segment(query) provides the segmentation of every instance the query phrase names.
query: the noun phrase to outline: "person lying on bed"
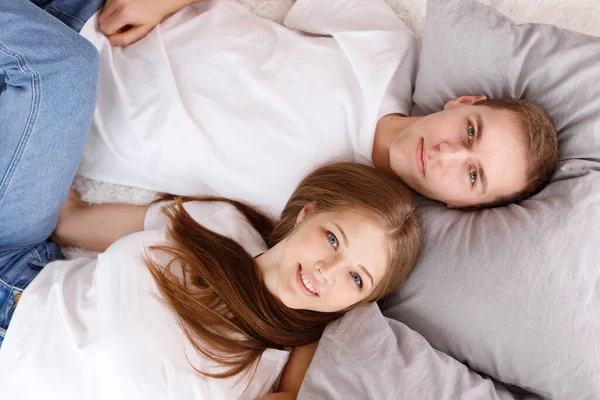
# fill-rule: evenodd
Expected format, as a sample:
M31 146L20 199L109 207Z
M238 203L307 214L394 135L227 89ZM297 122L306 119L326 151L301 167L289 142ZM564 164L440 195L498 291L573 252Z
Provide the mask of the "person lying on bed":
M49 399L122 398L253 398L269 392L288 358L287 347L293 347L280 390L297 391L312 350L327 323L360 304L375 300L398 287L414 265L422 241L413 196L400 181L372 167L346 163L322 167L307 177L294 194L277 225L253 208L233 201L189 201L161 202L149 208L121 205L101 206L101 217L92 206L82 215L70 200L63 210L94 112L99 65L97 52L89 42L26 0L0 0L0 193L0 384L3 398ZM58 236L68 242L71 217L79 218L88 211L99 218L88 225L76 225L78 241L111 233L114 239L132 231L144 230L121 239L99 256L64 261L57 243L49 239L61 214Z
M249 205L222 198L184 198L169 196L149 207L121 204L86 205L73 195L61 212L55 237L62 243L87 248L105 248L97 243L121 238L97 257L49 263L31 283L18 301L0 356L0 387L25 398L84 398L91 392L95 398L130 398L129 392L146 399L190 399L202 393L228 399L251 398L269 391L288 357L285 347L293 347L281 379L279 399L295 398L325 325L358 305L375 301L399 287L415 263L422 242L414 198L401 181L375 168L355 163L334 163L319 168L303 179L285 206L278 223Z
M482 96L464 96L447 102L445 110L423 117L403 117L410 114L418 57L418 41L397 15L381 0L296 0L282 25L257 16L233 0L206 0L180 10L151 32L159 22L191 1L108 0L98 17L81 32L100 49L102 71L97 112L79 173L89 178L181 195L216 194L248 201L277 215L300 178L317 165L330 160L359 161L395 173L417 192L453 207L477 207L504 204L524 198L539 190L550 178L556 166L557 142L554 126L542 108L529 102L513 100L490 100ZM122 50L109 45L125 46L147 34L144 40Z

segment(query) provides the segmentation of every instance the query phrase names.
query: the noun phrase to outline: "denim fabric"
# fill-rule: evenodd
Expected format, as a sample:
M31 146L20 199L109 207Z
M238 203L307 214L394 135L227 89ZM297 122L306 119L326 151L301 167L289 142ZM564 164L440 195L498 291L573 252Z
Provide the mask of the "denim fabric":
M28 0L0 0L0 74L4 79L4 87L0 95L0 329L6 329L14 306L15 294L20 293L46 263L61 257L57 245L46 242L56 225L59 210L66 198L83 150L95 107L99 64L97 51L92 45L64 24L41 10Z
M44 10L64 23L77 32L81 30L86 21L99 9L103 6L104 0L35 0L29 0Z
M51 242L46 242L38 245L30 249L16 250L10 250L0 253L0 347L1 347L8 325L20 298L23 289L28 286L46 264L52 261L63 259L59 246Z

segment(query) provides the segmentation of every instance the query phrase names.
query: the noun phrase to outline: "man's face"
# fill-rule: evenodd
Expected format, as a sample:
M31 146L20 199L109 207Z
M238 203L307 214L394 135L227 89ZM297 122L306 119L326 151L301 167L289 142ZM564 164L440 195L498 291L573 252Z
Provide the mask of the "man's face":
M404 129L393 141L390 148L390 168L415 190L425 196L445 203L450 207L471 207L481 205L515 193L523 189L526 184L527 152L516 116L508 111L470 104L482 98L474 97L462 97L447 103L443 111L426 116Z

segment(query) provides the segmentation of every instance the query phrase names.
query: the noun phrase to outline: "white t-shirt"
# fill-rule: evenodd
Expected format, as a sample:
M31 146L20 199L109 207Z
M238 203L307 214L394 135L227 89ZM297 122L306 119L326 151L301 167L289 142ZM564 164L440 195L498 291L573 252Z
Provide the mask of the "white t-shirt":
M165 242L166 219L156 205L149 209L145 222L145 231L130 235L118 241L97 257L53 262L47 265L24 291L15 312L0 352L0 391L2 399L86 400L97 399L125 400L212 399L254 399L269 392L280 375L289 355L287 351L269 349L264 352L254 378L245 392L251 373L244 378L214 379L203 377L194 370L190 363L201 370L223 371L211 361L195 351L179 324L176 315L168 306L140 256L149 246ZM196 220L208 228L236 240L253 256L262 253L266 247L260 236L237 210L223 203L191 202L184 206ZM148 251L150 256L163 266L167 256L162 253Z
M93 17L81 31L100 50L101 66L98 104L90 136L79 171L81 175L98 180L184 195L218 195L246 200L272 213L279 213L299 180L317 166L333 159L370 163L376 124L380 117L392 113L408 114L412 106L412 93L418 59L418 45L415 37L383 0L297 0L282 25L255 15L233 0L207 0L183 9L169 18L140 42L125 48L110 47Z

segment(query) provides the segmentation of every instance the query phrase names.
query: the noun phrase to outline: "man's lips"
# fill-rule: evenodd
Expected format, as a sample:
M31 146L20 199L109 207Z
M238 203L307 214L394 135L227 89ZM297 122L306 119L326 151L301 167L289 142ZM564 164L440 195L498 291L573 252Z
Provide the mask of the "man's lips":
M427 147L424 142L424 138L422 138L422 154L423 172L424 176L425 176L428 166Z
M424 138L421 138L418 143L415 154L415 157L418 170L420 171L423 176L425 176L426 169L425 160L425 151Z

